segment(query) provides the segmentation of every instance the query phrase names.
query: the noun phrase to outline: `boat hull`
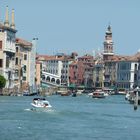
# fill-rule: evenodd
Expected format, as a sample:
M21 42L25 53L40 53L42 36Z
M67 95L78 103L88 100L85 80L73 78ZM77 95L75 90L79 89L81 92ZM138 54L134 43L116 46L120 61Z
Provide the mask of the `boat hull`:
M105 96L94 96L93 94L92 98L105 98Z
M31 102L32 108L31 110L35 110L42 111L48 110L52 108L52 106L46 106L48 107L44 106L38 106L33 103L32 104Z

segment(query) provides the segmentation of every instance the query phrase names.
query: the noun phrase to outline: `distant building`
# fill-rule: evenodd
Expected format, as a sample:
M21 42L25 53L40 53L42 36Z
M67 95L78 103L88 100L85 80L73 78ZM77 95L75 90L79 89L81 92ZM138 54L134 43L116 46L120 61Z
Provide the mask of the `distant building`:
M117 75L117 61L116 61L119 56L115 55L109 60L104 61L104 87L114 87L116 85Z
M101 61L97 63L96 62L93 68L93 86L96 88L100 88L104 87L104 65L103 61Z
M77 86L84 85L87 87L90 87L88 86L92 87L93 85L93 70L94 60L93 56L87 54L85 55L77 58L77 61L74 61L72 64L71 62L69 71L70 75L69 77L70 81L70 84L76 84Z
M31 63L30 65L31 61L30 60L32 47L32 43L27 41L20 38L16 38L16 48L15 63L15 86L21 89L25 89L29 87L27 86L30 86L30 80L32 76L31 75L30 68L31 70ZM32 67L35 67L33 64Z
M106 75L106 77L104 81L105 86L108 87L115 86L116 88L123 89L128 89L133 88L137 86L140 86L140 79L139 81L140 73L140 67L139 63L140 57L140 53L138 53L132 56L126 56L114 55L111 60L105 61L105 65L104 68L105 70L104 75Z
M47 85L51 86L55 85L53 86L65 85L65 86L69 85L69 66L71 63L75 58L71 55L66 55L62 53L59 53L54 56L40 55L39 54L38 59L42 64L42 83Z
M12 9L12 18L11 23L10 25L9 20L8 5L6 8L6 13L4 25L3 23L0 23L0 74L4 76L6 79L6 88L13 88L14 86L14 82L15 66L15 50L16 34L17 30L15 29L14 16L14 9Z
M42 81L45 85L46 82L47 86L49 82L50 84L52 83L57 85L61 85L61 71L63 66L62 61L62 57L52 56L47 56L43 57L45 58L42 62Z
M77 85L78 82L77 77L78 73L78 69L77 64L78 64L76 60L72 62L69 66L69 81L70 85L73 84L73 85Z
M117 75L116 86L119 88L126 88L124 89L134 88L138 86L139 86L139 76L140 64L139 66L140 53L138 53L132 56L122 56L118 57L117 66Z

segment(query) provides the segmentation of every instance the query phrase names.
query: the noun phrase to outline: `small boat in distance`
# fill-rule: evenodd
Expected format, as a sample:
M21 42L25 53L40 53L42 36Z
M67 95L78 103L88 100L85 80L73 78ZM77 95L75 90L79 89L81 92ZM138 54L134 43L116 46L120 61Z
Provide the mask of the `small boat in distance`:
M116 95L126 95L127 93L128 92L124 89L120 89L116 90L115 96Z
M38 110L43 109L43 110L46 109L51 108L52 107L49 102L50 101L48 101L44 98L34 98L32 103L31 104L34 110L35 109L40 109Z
M104 91L100 90L95 90L92 95L92 98L105 98L106 96Z

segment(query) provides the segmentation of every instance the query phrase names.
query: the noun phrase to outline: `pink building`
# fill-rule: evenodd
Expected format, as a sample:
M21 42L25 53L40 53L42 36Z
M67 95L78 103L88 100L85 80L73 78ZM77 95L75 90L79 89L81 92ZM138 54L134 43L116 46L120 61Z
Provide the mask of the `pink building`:
M78 74L77 69L78 71L77 66L77 61L73 61L69 66L69 80L70 84L77 84L77 72Z
M72 64L70 64L69 74L70 84L75 84L79 86L80 85L85 85L87 84L89 79L92 79L93 73L93 69L94 61L93 56L87 55L87 54L83 56L78 58L76 62L75 60Z

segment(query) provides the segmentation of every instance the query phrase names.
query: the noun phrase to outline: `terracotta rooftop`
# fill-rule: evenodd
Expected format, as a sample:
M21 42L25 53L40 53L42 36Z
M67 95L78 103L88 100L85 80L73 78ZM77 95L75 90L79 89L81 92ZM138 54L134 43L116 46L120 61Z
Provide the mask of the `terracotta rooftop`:
M78 58L80 59L93 59L93 56L86 54L88 55L85 55L81 57Z
M117 61L115 62L122 61L139 61L140 59L140 52L136 53L136 54L131 56L127 56L115 55L109 60L107 61L115 61L113 62Z
M40 60L45 60L43 61L47 60L45 61L54 60L62 61L67 60L73 60L68 56L56 56L52 55L54 56L42 55L37 55L37 59Z
M32 43L27 41L20 38L16 38L16 43L24 46L32 47Z

